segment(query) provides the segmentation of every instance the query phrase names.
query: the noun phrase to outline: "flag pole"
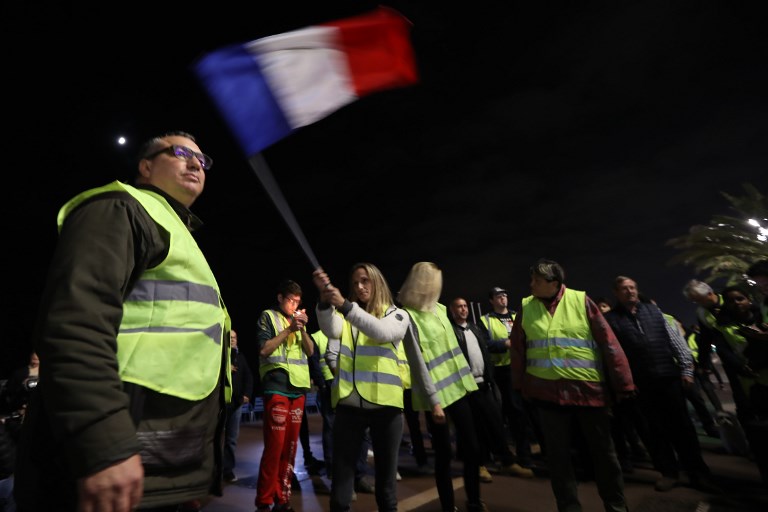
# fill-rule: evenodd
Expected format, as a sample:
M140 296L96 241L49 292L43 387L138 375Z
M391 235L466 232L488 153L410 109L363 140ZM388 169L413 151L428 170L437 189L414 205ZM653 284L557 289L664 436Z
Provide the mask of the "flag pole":
M289 228L307 257L313 269L319 269L320 265L302 231L292 211L278 185L269 167L263 157L261 153L257 153L249 158L249 163L254 172L259 179Z

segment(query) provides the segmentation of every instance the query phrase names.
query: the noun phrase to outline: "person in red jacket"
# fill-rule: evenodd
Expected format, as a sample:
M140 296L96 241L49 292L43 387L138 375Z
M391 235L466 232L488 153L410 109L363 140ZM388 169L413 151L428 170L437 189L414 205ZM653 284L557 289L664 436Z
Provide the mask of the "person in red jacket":
M569 289L564 285L565 273L561 265L551 260L539 260L531 269L531 295L523 300L511 332L512 370L512 388L521 390L524 398L535 402L545 440L552 487L559 512L581 510L577 489L577 480L571 459L571 440L572 428L579 426L589 448L590 456L594 464L595 480L606 511L627 512L623 478L611 435L610 406L614 398L619 400L634 394L635 388L626 356L595 302L583 292Z

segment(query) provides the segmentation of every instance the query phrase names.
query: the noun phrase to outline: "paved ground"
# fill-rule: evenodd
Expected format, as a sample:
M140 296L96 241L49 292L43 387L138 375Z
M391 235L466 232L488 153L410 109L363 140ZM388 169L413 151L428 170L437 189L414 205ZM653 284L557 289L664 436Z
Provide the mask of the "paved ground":
M762 484L755 464L745 457L728 454L719 439L707 437L699 432L705 459L713 473L713 480L725 490L720 494L706 494L683 485L665 493L654 492L653 484L659 475L646 464L625 475L625 492L631 512L768 512L768 491ZM495 475L493 483L481 484L482 497L491 512L552 512L557 511L544 465L536 470L538 476L530 480ZM240 480L225 487L224 497L213 498L204 508L204 512L252 512L255 493L255 484L262 448L261 421L242 423L236 472ZM411 470L416 466L405 442L402 446L400 472L403 478L398 484L399 511L439 512L440 508L432 476L412 476ZM293 494L292 505L297 512L320 512L329 510L328 499L329 480L321 476L309 476L303 468L303 460L300 452L296 460L301 489ZM584 512L599 511L603 509L593 481L583 481L580 485L580 496ZM321 429L320 416L315 413L309 415L312 447L315 456L321 459L322 453L319 434ZM353 506L355 512L376 511L376 504L373 495L360 494ZM462 511L465 497L460 476L460 462L454 465L457 504ZM727 408L731 406L726 389L723 394Z

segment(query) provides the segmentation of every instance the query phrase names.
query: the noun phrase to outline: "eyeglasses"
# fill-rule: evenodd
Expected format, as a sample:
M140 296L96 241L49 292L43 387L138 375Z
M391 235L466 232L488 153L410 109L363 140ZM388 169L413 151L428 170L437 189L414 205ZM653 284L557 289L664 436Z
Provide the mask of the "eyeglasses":
M302 299L298 298L285 297L284 300L297 306L301 304L301 300Z
M204 170L209 170L211 167L213 162L210 156L195 151L185 146L177 145L172 145L170 146L159 150L144 157L146 159L152 159L162 153L167 153L180 159L187 160L191 158L196 158Z

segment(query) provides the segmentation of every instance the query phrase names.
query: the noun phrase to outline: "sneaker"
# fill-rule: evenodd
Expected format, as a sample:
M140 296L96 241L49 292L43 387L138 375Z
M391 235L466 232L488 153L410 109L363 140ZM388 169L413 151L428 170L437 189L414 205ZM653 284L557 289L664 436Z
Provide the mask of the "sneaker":
M503 474L505 474L522 478L533 478L534 474L531 469L525 468L516 463L514 463L507 466L500 466L499 470Z
M364 478L361 478L355 481L354 490L357 492L367 494L375 494L375 489L374 485L369 482Z
M678 478L672 477L664 476L655 482L654 487L656 491L661 492L665 492L669 491L679 484Z
M224 473L223 478L225 482L232 483L237 481L238 479L236 475L231 471L228 471Z
M488 483L492 483L493 479L491 475L485 466L480 466L479 469L479 477L481 482Z

